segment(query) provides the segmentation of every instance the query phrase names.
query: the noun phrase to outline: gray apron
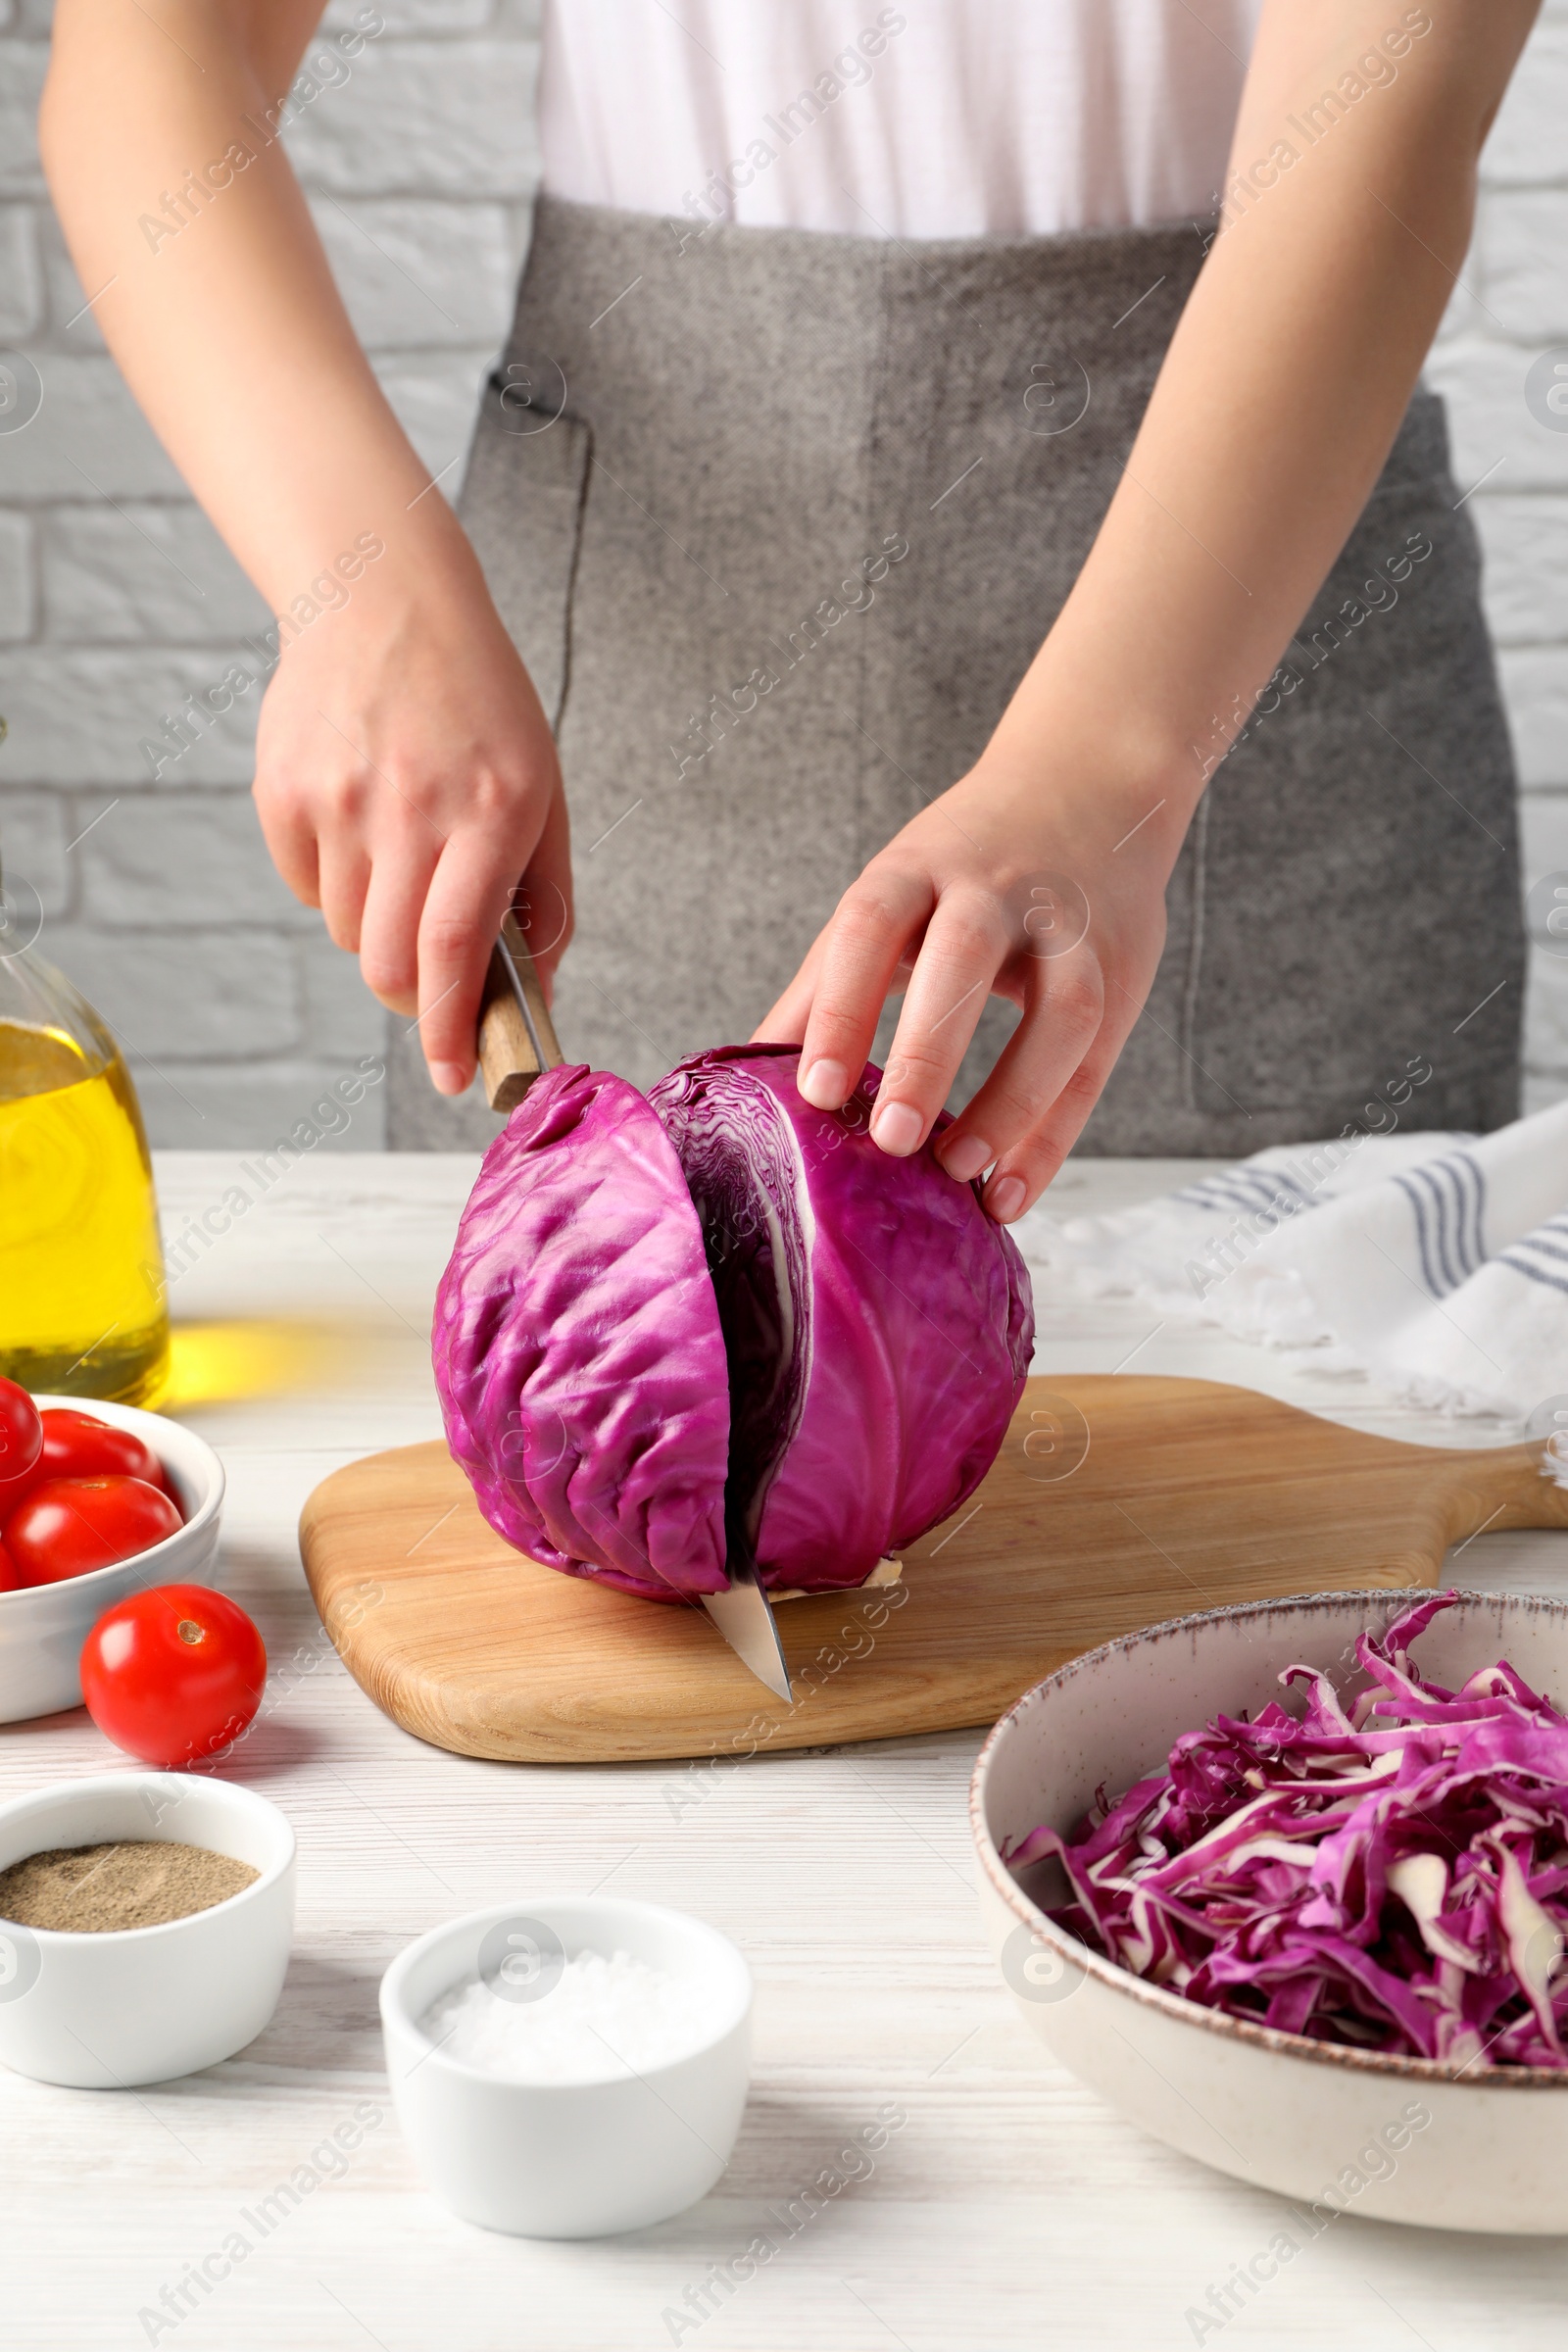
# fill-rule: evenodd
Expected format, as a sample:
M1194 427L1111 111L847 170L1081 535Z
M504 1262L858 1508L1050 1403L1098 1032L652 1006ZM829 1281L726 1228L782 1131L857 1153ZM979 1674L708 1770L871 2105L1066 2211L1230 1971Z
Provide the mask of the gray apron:
M748 1037L867 858L975 760L1071 586L1106 509L1204 248L1195 225L1032 239L920 243L678 222L541 199L512 339L484 398L459 510L558 735L572 822L577 930L558 979L557 1021L567 1054L648 1085L684 1053ZM1152 996L1081 1146L1102 1153L1237 1154L1387 1117L1376 1097L1398 1089L1403 1125L1486 1129L1516 1116L1523 960L1513 766L1479 600L1476 536L1449 475L1442 401L1418 391L1374 494L1244 739L1213 774L1168 888L1169 934ZM392 1142L456 1146L496 1132L479 1089L454 1107L431 1095L410 1042L393 1071ZM1017 1016L993 1001L954 1092L967 1099ZM536 907L532 935L543 943L560 916Z

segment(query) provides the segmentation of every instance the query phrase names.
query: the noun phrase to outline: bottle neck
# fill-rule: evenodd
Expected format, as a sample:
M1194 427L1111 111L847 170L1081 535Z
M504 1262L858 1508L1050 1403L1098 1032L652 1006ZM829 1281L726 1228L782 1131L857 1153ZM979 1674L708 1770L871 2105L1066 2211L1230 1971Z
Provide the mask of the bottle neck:
M118 1058L115 1042L91 1006L55 967L29 950L0 955L0 1100L52 1091L101 1073Z

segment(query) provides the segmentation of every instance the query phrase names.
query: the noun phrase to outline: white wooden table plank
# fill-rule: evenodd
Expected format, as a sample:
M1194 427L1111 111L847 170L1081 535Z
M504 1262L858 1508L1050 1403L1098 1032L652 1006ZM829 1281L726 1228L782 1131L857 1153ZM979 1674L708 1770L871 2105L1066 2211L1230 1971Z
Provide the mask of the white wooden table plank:
M1017 2019L981 1938L964 1811L977 1733L769 1757L730 1769L503 1767L432 1751L382 1718L346 1675L317 1622L298 1564L294 1523L311 1486L359 1452L439 1434L425 1343L431 1296L474 1164L465 1157L368 1155L302 1162L244 1212L174 1287L186 1359L207 1393L181 1410L222 1452L229 1475L223 1577L263 1625L274 1670L262 1719L227 1769L283 1805L301 1838L300 1914L294 1960L276 2018L243 2056L195 2078L136 2094L60 2091L0 2073L0 2344L23 2351L177 2343L183 2352L317 2351L618 2352L697 2341L705 2352L852 2352L1176 2347L1197 2341L1186 2312L1280 2228L1280 2203L1142 2138L1044 2056ZM745 1949L758 1984L755 2094L723 2188L685 2218L625 2239L576 2247L508 2240L466 2229L420 2189L390 2114L374 2006L377 1976L403 1942L455 1912L500 1899L607 1884L709 1917ZM1345 2220L1300 2253L1222 2333L1235 2345L1472 2352L1506 2328L1513 2347L1560 2347L1568 2299L1568 2243L1435 2235ZM1472 1443L1366 1387L1316 1382L1298 1365L1205 1332L1152 1337L1134 1367L1237 1380L1393 1435ZM1151 1318L1130 1305L1041 1301L1040 1371L1111 1370L1145 1335ZM79 1713L0 1731L0 1794L122 1764ZM1460 1564L1466 1581L1568 1592L1568 1538L1480 1538ZM380 2115L340 2178L325 2178L263 2236L257 2208L362 2101ZM903 2120L870 2171L791 2232L790 2204L889 2103ZM158 1168L167 1223L174 1230L246 1177L220 1154L164 1154ZM1062 1180L1080 1206L1118 1205L1185 1179L1192 1163L1086 1163ZM780 2243L775 2260L723 2297L703 2281L765 2228ZM206 2290L178 2283L238 2230L251 2241L229 2277Z

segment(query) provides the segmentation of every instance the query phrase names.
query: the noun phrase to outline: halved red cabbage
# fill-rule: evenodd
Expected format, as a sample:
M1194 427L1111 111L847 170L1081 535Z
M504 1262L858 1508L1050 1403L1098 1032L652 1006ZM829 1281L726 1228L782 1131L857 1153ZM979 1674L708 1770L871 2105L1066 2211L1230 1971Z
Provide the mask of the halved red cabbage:
M893 1159L870 1142L867 1117L881 1074L870 1067L843 1112L821 1112L800 1097L796 1048L747 1046L691 1055L649 1094L676 1148L703 1230L728 1354L731 1415L729 1504L753 1547L763 1584L821 1591L862 1582L877 1562L959 1508L994 1461L1028 1370L1034 1329L1027 1273L1009 1237L980 1209L974 1188L947 1177L928 1151Z
M538 1079L486 1153L436 1298L433 1362L450 1449L470 1480L484 1517L508 1541L549 1566L666 1599L725 1589L724 1483L729 1428L724 1347L702 1243L682 1172L662 1126L639 1091L616 1077L566 1064Z
M741 1532L769 1587L831 1590L861 1584L879 1560L960 1506L995 1459L1028 1369L1033 1324L1027 1273L1010 1239L926 1151L901 1161L879 1152L865 1132L875 1068L841 1113L818 1112L798 1095L796 1048L749 1047L691 1056L644 1098L622 1081L570 1066L538 1081L486 1155L437 1298L433 1357L450 1446L497 1532L549 1565L669 1600L722 1588L730 1538Z
M1310 2038L1447 2062L1467 2070L1497 2064L1568 2069L1568 1719L1503 1661L1473 1674L1457 1693L1423 1679L1406 1653L1433 1617L1459 1597L1451 1591L1414 1602L1382 1635L1361 1634L1355 1651L1369 1683L1345 1706L1326 1673L1294 1665L1279 1680L1309 1686L1301 1720L1273 1701L1251 1722L1223 1716L1175 1742L1166 1769L1094 1811L1067 1838L1043 1825L1004 1854L1013 1870L1056 1855L1074 1898L1049 1914L1092 1948L1199 2003Z

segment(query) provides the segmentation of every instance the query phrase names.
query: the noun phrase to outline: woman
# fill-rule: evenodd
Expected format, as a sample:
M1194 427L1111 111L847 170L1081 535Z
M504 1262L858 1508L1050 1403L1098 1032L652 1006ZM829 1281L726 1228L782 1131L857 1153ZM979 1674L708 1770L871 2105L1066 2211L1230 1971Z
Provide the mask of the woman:
M388 1004L414 1014L437 1089L466 1086L487 943L520 876L534 945L552 971L565 949L575 874L577 935L556 1000L569 1051L646 1082L679 1053L745 1033L803 1042L803 1090L839 1103L903 984L872 1134L892 1153L918 1149L959 1074L975 1091L939 1152L1007 1221L1037 1198L1103 1095L1090 1142L1101 1150L1228 1152L1345 1125L1378 1086L1415 1087L1408 1123L1486 1128L1514 1115L1521 961L1511 773L1461 496L1448 477L1441 404L1412 388L1467 249L1477 156L1536 12L1535 0L965 0L901 8L687 0L684 12L592 0L548 7L540 113L545 183L512 342L487 391L458 522L410 448L353 338L272 124L313 32L318 0L160 0L159 14L61 0L42 125L47 168L82 277L131 386L226 540L277 612L367 533L385 543L341 611L288 642L261 712L255 798L273 858ZM145 225L150 190L184 191L159 234Z

